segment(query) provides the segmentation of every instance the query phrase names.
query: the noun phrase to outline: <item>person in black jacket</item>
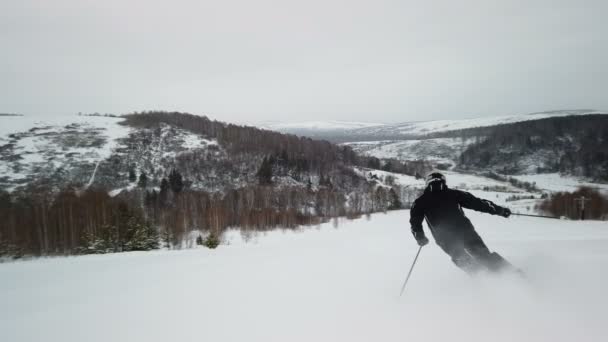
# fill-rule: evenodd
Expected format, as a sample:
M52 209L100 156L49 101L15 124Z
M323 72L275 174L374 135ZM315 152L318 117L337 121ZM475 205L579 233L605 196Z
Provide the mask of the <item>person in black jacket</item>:
M490 201L478 198L467 192L451 189L447 187L445 175L434 171L426 177L426 188L423 194L415 200L410 213L411 230L420 247L426 245L429 241L426 237L421 223L426 219L427 224L437 244L451 257L454 264L469 274L473 274L481 270L500 271L514 268L497 253L492 253L475 230L471 222L464 214L463 208L470 209L494 215L499 215L507 218L512 214L509 209L497 205Z

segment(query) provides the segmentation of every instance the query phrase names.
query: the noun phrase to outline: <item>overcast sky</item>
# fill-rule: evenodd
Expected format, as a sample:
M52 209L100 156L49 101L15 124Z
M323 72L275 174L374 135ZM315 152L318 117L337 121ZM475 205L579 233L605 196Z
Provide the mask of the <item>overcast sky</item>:
M608 1L512 0L447 1L331 0L191 0L154 1L148 0L0 0L0 112L52 115L81 112L121 113L150 109L176 110L204 114L226 121L299 121L324 119L387 122L502 115L556 109L587 108L608 109Z

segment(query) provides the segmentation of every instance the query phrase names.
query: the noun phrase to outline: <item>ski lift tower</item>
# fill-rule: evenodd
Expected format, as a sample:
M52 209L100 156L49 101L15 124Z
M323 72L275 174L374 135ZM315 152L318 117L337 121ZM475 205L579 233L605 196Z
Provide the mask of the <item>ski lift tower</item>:
M580 220L585 220L585 205L586 201L590 201L590 199L585 197L586 196L582 196L576 199L575 198L575 202L580 202L580 207L579 205L580 213Z

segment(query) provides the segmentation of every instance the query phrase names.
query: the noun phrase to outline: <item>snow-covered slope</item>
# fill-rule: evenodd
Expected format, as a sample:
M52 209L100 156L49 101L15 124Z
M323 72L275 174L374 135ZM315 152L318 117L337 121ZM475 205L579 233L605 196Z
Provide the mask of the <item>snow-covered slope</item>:
M455 165L459 155L469 145L474 142L474 139L440 138L419 140L420 139L404 140L370 141L360 142L344 143L352 148L357 152L367 155L379 158L392 158L404 161L409 160L425 160L440 163Z
M511 123L542 119L554 117L577 115L602 114L606 114L606 111L589 110L583 109L581 110L565 110L541 112L523 115L512 115L466 119L444 120L428 121L412 122L374 127L367 127L354 130L351 133L355 136L388 136L392 137L401 136L418 136L433 133L479 127L485 127Z
M293 122L272 122L254 123L251 125L264 129L302 136L306 136L316 138L321 138L325 139L337 136L342 136L351 132L362 128L377 127L381 127L385 124L378 123L337 121L328 120L326 121L315 121Z
M0 185L5 189L10 190L20 184L24 184L38 179L42 176L50 176L67 171L59 177L70 177L66 181L82 181L93 174L100 162L108 158L118 146L118 140L129 135L130 129L117 123L122 119L114 117L86 116L67 115L50 117L40 116L0 116Z
M258 127L272 130L281 131L308 130L324 131L347 130L357 129L371 127L383 126L385 124L377 123L346 121L338 121L329 120L325 121L315 121L293 122L268 122L257 124Z
M248 236L249 243L244 244L238 234L228 236L231 244L212 251L207 249L126 253L110 255L44 259L0 265L0 330L3 341L20 342L49 341L126 341L213 341L368 342L372 341L393 342L413 341L500 342L525 341L561 342L582 340L592 342L605 341L608 334L605 312L608 302L605 290L608 286L608 233L604 223L522 218L507 219L471 212L467 213L488 245L528 273L527 281L509 276L470 278L453 266L449 258L433 243L423 249L405 293L399 298L399 291L417 249L407 225L408 210L342 223L338 230L328 223L319 228L296 233L275 231L263 236Z
M158 131L135 129L119 124L124 118L108 116L88 116L67 115L63 116L0 116L0 189L11 191L23 185L44 180L56 185L74 184L86 187L96 184L102 184L107 187L120 189L126 186L126 171L119 168L119 164L129 163L128 168L133 168L135 172L154 170L159 174L164 173L163 165L171 164L180 154L206 150L210 145L215 147L213 154L221 152L215 140L209 140L181 129L165 126Z

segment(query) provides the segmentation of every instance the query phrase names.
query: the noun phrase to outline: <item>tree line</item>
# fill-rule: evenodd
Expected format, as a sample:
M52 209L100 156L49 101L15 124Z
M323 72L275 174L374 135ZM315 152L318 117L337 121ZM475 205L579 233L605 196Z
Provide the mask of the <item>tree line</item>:
M570 219L579 219L581 214L581 204L580 200L583 196L586 200L585 207L585 216L587 219L600 220L608 220L608 198L604 196L598 191L589 187L582 187L574 192L558 192L551 195L538 205L538 209L553 216L560 217L566 217Z
M34 193L22 193L15 195L4 192L0 193L0 257L10 257L99 253L147 250L163 247L179 248L192 231L216 239L227 229L232 227L247 231L261 231L277 228L293 228L303 225L315 225L340 216L355 218L363 214L402 208L403 189L397 186L389 188L370 182L362 182L357 190L347 193L332 185L331 177L327 176L325 184L315 188L298 186L292 187L275 187L268 185L254 185L231 190L224 193L185 189L176 181L163 180L160 191L139 187L111 198L106 189L93 189L77 192L72 189L65 189L55 196L40 196Z

